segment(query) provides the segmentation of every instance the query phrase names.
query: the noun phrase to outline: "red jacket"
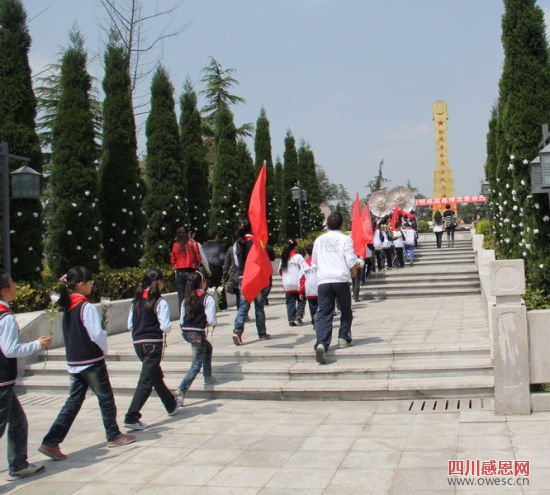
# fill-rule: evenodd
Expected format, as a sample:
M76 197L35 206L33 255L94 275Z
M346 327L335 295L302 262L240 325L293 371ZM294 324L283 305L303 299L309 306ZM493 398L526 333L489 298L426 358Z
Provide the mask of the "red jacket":
M181 250L179 242L174 242L170 255L170 262L174 267L176 269L197 269L202 262L198 245L195 240L190 239L187 243L185 249Z

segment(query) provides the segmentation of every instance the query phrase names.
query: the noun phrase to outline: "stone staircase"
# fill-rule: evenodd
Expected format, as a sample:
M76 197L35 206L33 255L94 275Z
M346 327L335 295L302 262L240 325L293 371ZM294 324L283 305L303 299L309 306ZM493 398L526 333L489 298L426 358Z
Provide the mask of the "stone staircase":
M315 341L313 326L288 327L282 292L279 277L274 276L274 287L266 311L268 330L273 336L270 341L258 341L252 321L245 328L245 346L235 347L230 339L235 310L219 312L218 326L211 340L214 345L213 371L219 382L212 386L204 386L199 375L188 393L190 397L286 400L366 400L440 398L476 398L493 396L493 366L490 355L488 330L471 251L471 244L461 240L454 249L447 250L444 264L426 241L422 241L417 265L385 273L362 288L363 300L354 304L353 346L345 349L331 349L328 354L328 365L320 366L315 362L312 348ZM108 363L111 381L116 394L131 395L135 388L140 368L127 333L111 336ZM66 394L68 386L64 349L54 349L49 352L48 363L38 362L27 366L22 385L28 390ZM183 343L175 322L162 363L167 383L174 388L180 381L191 360L190 345ZM437 274L442 263L446 267L444 277ZM415 296L414 303L405 297L404 291ZM447 313L449 305L453 307L452 314Z

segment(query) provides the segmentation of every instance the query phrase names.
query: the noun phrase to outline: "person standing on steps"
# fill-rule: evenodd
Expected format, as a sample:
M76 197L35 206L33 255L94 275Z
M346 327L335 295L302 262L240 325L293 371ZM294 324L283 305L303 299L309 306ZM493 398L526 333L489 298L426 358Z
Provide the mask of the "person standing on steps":
M297 244L295 240L291 239L284 248L281 256L281 260L278 270L279 274L282 278L283 287L285 291L285 302L287 311L288 323L290 327L302 325L305 307L305 299L300 296L300 281L301 271L305 269L305 261L301 254L297 251Z
M403 233L404 237L404 249L405 253L409 260L411 267L414 263L414 256L415 246L417 238L417 234L409 222L405 222L404 227Z
M437 248L441 248L442 244L443 230L444 232L443 218L441 212L437 210L433 218L433 229L436 239L436 244Z
M443 214L443 222L447 236L447 247L454 247L454 240L456 225L457 225L455 213L451 208L451 204L446 204L444 213Z
M351 270L356 266L356 258L351 238L342 233L343 216L339 213L335 212L329 215L327 219L328 232L317 238L314 244L312 255L312 267L317 271L318 293L318 307L316 327L316 343L314 347L318 364L326 364L326 353L329 349L331 343L333 326L333 317L336 301L338 301L341 313L338 344L341 348L349 346L352 342L351 327L353 317L351 307L351 295L349 285L351 281Z

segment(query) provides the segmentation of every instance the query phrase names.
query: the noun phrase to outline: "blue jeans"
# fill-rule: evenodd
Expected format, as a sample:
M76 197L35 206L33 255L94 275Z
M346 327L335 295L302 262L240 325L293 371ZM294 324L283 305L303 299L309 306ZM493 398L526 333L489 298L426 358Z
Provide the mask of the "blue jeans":
M2 437L7 427L8 431L7 436L7 452L9 472L12 473L28 467L27 455L28 423L24 412L14 391L14 386L9 386L0 388L0 438Z
M178 269L175 273L175 287L178 294L178 305L179 315L181 312L181 307L184 297L189 274L196 270L192 269Z
M191 365L178 388L184 395L190 387L195 378L202 368L204 377L208 377L212 375L211 362L212 364L212 354L213 350L212 345L208 340L204 332L196 331L183 331L182 334L183 338L192 345L193 356Z
M139 344L134 344L135 351L142 364L141 372L138 381L132 400L125 417L125 423L136 423L141 417L140 411L154 388L165 408L169 412L173 411L176 407L176 399L165 383L163 373L161 368L162 350L163 343L143 343Z
M255 319L258 334L259 338L266 334L265 314L264 307L264 292L267 289L263 289L256 297L254 301ZM248 312L251 305L240 293L240 302L236 318L234 324L234 328L233 332L241 334L244 330L244 326Z
M116 440L121 434L116 419L117 411L105 361L101 360L79 373L70 374L70 384L69 397L43 440L43 444L54 447L62 443L69 431L85 399L87 391L90 387L97 396L108 441Z
M295 321L304 317L305 307L306 302L305 299L300 299L298 292L286 292L285 295L285 301L287 312L288 319L289 323Z
M413 245L405 244L405 246L404 248L406 256L408 257L410 261L414 261L414 256L415 246Z
M308 298L307 300L311 317L312 321L312 324L315 325L317 319L318 305L318 298Z
M335 307L335 301L338 300L341 313L340 322L339 337L349 342L352 342L351 327L353 317L351 307L351 295L349 285L346 281L341 283L329 283L318 285L318 304L317 319L315 327L317 340L315 346L323 344L326 350L328 350L332 339L333 321L333 315Z

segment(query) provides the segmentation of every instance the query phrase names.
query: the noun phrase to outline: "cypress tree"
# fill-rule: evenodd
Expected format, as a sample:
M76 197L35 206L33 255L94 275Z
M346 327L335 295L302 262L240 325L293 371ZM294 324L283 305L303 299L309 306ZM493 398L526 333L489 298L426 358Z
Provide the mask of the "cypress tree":
M256 171L252 157L244 140L240 139L237 139L236 152L237 153L236 157L239 168L239 181L236 185L242 193L242 198L239 204L239 214L241 218L246 218L248 211L250 197L256 177Z
M277 156L274 171L275 195L276 200L275 207L275 211L276 213L274 221L273 234L273 241L274 243L282 240L281 232L282 218L282 210L281 206L283 203L283 175L284 171L282 163L279 156Z
M186 216L186 205L182 191L182 184L185 180L182 163L182 154L177 118L175 112L174 89L165 67L159 66L153 77L151 87L151 108L146 124L147 152L145 171L146 173L147 189L144 200L144 208L148 225L145 231L145 260L152 265L166 264L169 258L170 249L178 227L185 224Z
M236 131L231 112L224 106L218 113L216 125L217 132L216 139L216 146L217 152L215 157L213 174L212 193L211 227L219 232L221 240L231 241L238 218L238 212L242 211L243 195L238 186L240 182L240 168L237 159Z
M298 162L295 140L290 130L288 130L285 139L285 149L283 157L284 162L282 188L282 223L281 230L283 239L289 238L297 238L299 235L299 213L297 201L293 201L291 195L291 188L296 184L299 179Z
M270 235L269 239L271 243L275 242L278 236L279 227L276 188L273 163L269 120L266 115L265 109L261 108L259 116L256 123L256 128L254 144L255 156L255 165L257 173L265 160L266 166L267 183L266 188L266 195L268 223Z
M320 200L319 185L316 173L315 161L314 154L309 145L302 140L298 152L298 170L300 183L307 193L307 202L302 206L304 232L317 231L322 229L323 218L320 209Z
M143 252L143 237L144 221L141 206L144 189L138 166L135 126L131 96L131 86L125 49L111 38L105 53L105 72L103 83L105 97L103 107L103 151L100 169L100 184L99 201L102 223L103 249L103 257L107 265L112 268L119 268L138 265Z
M525 257L527 265L527 276L533 286L547 291L550 287L550 213L547 194L533 198L530 193L529 167L522 162L528 162L538 154L538 145L541 135L541 124L550 122L550 68L543 13L533 0L504 0L505 10L502 22L502 39L505 57L499 86L500 90L496 138L496 156L497 160L495 181L497 185L496 202L500 213L497 229L502 253L508 257Z
M61 61L58 103L52 127L52 159L49 191L51 195L48 209L49 233L46 245L49 265L54 275L59 276L74 265L84 265L95 273L99 267L100 235L97 193L98 176L96 167L97 151L94 139L93 115L90 103L91 78L87 71L87 55L85 51L83 39L79 32L75 31L70 34L70 44L63 54Z
M0 0L0 142L4 141L8 143L10 153L31 158L30 166L42 173L42 157L37 134L35 128L36 102L32 87L28 54L31 42L26 23L26 13L20 0ZM10 205L12 276L17 280L35 280L40 278L42 263L42 208L39 200L12 199ZM10 172L25 164L13 159L10 163Z
M188 222L199 231L199 237L203 239L208 227L210 210L209 173L206 151L202 136L202 120L197 105L197 96L190 81L188 79L184 85L184 91L180 99L181 114L180 119L180 131L182 150L183 168L185 180L180 183L181 192L187 200Z

